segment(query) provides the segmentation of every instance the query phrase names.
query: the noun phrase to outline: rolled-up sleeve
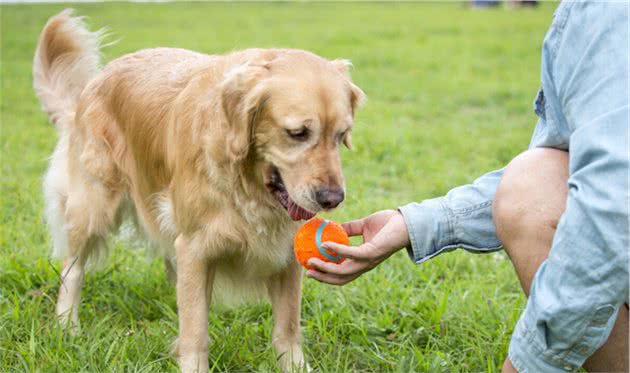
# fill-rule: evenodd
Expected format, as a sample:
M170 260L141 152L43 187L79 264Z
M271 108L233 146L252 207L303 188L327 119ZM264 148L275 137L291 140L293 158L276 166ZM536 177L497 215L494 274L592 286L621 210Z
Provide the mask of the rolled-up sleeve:
M449 192L446 196L427 200L420 203L411 203L399 208L405 220L409 233L411 245L408 250L411 259L416 263L420 263L442 253L461 247L474 252L486 252L501 249L501 244L496 236L496 231L492 218L492 202L498 185L503 173L502 169L484 175L471 184L455 188Z

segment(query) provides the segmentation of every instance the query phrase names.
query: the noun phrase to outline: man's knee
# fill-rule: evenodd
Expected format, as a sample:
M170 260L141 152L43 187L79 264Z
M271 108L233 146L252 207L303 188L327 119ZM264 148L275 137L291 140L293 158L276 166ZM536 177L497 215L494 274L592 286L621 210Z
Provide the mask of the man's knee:
M554 232L558 221L564 210L567 196L568 164L568 153L559 150L539 148L527 151L514 158L506 168L497 190L493 203L493 218L497 231L498 237L507 248L511 241L523 235L540 234L547 232Z

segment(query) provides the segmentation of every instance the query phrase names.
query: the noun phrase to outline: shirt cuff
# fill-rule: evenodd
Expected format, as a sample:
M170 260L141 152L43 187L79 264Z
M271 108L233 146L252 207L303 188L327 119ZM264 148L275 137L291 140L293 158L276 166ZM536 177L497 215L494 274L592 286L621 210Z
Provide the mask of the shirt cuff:
M403 216L408 230L411 246L406 248L411 260L418 264L423 262L443 252L456 249L459 245L448 245L453 241L454 231L442 198L443 197L426 200L420 203L411 203L398 208Z

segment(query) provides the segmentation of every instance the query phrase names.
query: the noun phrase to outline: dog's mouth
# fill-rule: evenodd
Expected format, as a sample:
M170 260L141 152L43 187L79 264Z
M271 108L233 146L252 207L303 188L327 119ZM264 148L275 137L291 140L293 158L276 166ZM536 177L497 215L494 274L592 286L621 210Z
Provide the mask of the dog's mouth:
M292 220L296 221L303 220L309 220L317 214L300 206L294 201L291 198L282 179L278 169L274 166L272 166L270 177L266 185L268 189L271 193L287 211Z

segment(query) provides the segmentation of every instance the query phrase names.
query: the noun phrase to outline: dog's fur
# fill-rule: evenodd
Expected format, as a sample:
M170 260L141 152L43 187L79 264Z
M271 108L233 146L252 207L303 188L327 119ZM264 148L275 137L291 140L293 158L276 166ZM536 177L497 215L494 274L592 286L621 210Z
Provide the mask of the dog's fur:
M99 46L102 34L89 32L81 19L65 11L49 19L39 39L33 69L35 90L60 135L44 183L46 214L54 242L54 254L65 259L57 308L59 319L74 332L78 326L78 308L86 261L102 252L107 236L119 227L125 211L129 211L152 242L164 252L166 267L176 275L179 330L176 352L182 371L205 371L208 367L207 311L213 289L226 288L229 295L268 295L272 302L275 322L272 341L283 370L306 366L300 346L299 316L301 271L292 255L292 238L297 224L273 193L274 172L282 178L288 197L305 211L317 212L323 209L314 196L317 191L344 187L338 150L342 141L350 147L350 131L355 111L365 96L349 79L346 60L329 61L305 51L281 49L251 49L216 57L185 50L162 48L144 50L117 58L101 70L99 66Z

